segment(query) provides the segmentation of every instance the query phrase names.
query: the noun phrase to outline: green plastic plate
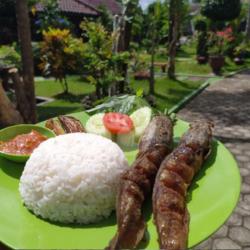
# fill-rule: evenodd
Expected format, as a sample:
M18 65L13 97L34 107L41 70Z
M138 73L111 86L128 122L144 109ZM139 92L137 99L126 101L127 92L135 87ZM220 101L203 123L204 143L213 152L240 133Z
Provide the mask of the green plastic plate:
M82 225L66 225L50 223L37 217L26 209L23 205L18 191L19 179L23 169L22 164L14 163L5 159L0 156L0 241L5 244L13 248L20 249L102 249L107 246L116 229L116 222L114 213L107 219L98 224ZM219 141L214 141L212 153L204 166L193 182L189 192L188 203L188 207L190 214L190 228L188 245L191 247L206 239L222 225L232 212L237 203L240 191L240 174L236 163L230 152ZM152 220L150 201L145 205L145 217L147 221L148 229L148 240L141 244L139 248L146 249L158 249L156 230ZM188 126L186 122L178 121L175 127L175 138L176 140L187 130ZM88 116L84 113L77 113L73 115L85 123ZM132 162L136 154L136 150L132 152L125 152L129 162Z

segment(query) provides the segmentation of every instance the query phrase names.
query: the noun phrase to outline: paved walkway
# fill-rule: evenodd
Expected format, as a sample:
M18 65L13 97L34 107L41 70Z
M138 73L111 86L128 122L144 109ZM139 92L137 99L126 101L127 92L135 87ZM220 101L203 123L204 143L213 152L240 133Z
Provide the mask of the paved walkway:
M234 155L239 164L242 180L242 186L240 198L238 205L234 212L226 223L211 237L194 249L235 249L250 250L250 69L231 78L227 78L209 87L202 93L193 100L183 109L178 113L178 117L184 120L191 121L195 119L208 119L213 120L215 127L214 131L216 138L220 139L230 150Z

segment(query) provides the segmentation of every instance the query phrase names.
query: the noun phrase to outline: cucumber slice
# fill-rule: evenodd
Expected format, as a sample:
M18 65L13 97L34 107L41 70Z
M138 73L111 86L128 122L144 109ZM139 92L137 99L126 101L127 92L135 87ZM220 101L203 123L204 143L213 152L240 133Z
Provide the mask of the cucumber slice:
M86 131L89 133L100 135L107 138L111 139L111 134L105 127L103 123L103 118L105 114L103 113L99 113L94 115L89 118L86 124Z
M134 147L135 143L135 131L133 130L128 133L124 134L117 134L116 137L116 141L119 146L123 149L130 149Z
M144 107L137 110L130 115L130 117L132 120L134 125L135 131L135 140L138 141L144 132L146 128L150 122L152 114L152 110L151 109L147 107Z

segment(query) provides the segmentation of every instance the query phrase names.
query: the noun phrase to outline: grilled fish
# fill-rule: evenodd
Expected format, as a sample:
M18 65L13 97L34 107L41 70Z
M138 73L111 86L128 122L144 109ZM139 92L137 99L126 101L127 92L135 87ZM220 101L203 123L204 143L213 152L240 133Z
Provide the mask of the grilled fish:
M203 164L204 160L208 157L211 147L212 136L211 123L201 122L194 122L181 139L178 147L168 156L164 160L161 165L156 178L153 191L153 207L154 221L156 225L159 238L160 249L173 250L181 250L187 248L188 231L189 219L189 215L186 204L187 190L191 183L194 176L199 170Z
M53 130L56 135L60 135L70 133L81 132L85 132L85 128L83 126L80 121L75 118L71 116L64 116L62 115L57 118L59 119L51 119L47 120L45 126L50 129Z
M117 196L116 211L118 229L116 234L110 243L109 247L106 249L134 249L143 238L146 226L142 213L142 207L146 197L151 194L156 174L161 163L166 156L166 155L170 153L172 149L173 126L171 120L165 116L156 116L147 127L139 143L139 151L135 161L132 165L131 168L122 175Z

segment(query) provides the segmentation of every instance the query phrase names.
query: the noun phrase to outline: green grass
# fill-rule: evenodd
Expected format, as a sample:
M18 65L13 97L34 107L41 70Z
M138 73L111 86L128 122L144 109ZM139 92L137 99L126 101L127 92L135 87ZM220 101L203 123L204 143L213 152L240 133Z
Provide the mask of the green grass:
M210 66L208 63L204 65L199 65L194 58L186 61L177 61L176 66L176 71L178 74L182 74L201 75L209 75L213 74ZM224 67L222 69L222 75L226 75L232 72L239 71L237 70L243 69L247 67L250 67L250 59L248 59L246 60L244 65L236 65L233 61L228 58L226 58L226 62Z
M210 66L208 64L202 65L198 65L196 61L193 59L189 59L191 60L183 61L177 61L176 64L176 72L179 74L184 74L201 75L208 75L212 73L211 70Z
M48 97L52 97L62 92L62 87L60 83L59 82L52 79L48 79L50 80L42 80L36 81L36 94L39 95ZM78 76L68 76L67 79L69 83L69 92L77 96L84 94L90 93L94 91L94 86L86 83Z
M175 105L180 101L186 96L199 87L203 82L201 81L194 82L188 81L180 81L176 80L176 81L168 79L169 78L160 78L162 79L157 78L155 83L155 87L156 107L159 110L163 112L166 108L169 109ZM136 90L141 89L143 89L145 93L148 93L149 83L146 81L136 81L132 80L131 83L131 87Z
M38 117L39 121L45 120L51 117L54 117L61 114L67 114L80 111L83 111L83 106L81 103L82 98L86 95L94 91L94 86L88 84L83 81L76 76L68 77L69 89L70 93L67 95L62 94L62 88L59 82L56 82L52 80L42 80L36 82L36 94L40 96L53 97L55 101L38 107ZM202 82L178 81L170 80L166 78L157 78L155 86L156 92L155 96L156 98L156 108L161 111L164 111L166 107L169 109L175 105L183 98L187 95L194 90L199 87ZM131 86L134 90L143 89L145 93L148 93L148 85L149 85L147 81L136 81L132 79L131 82Z
M60 115L72 113L80 111L83 111L83 107L81 103L74 103L62 100L57 100L50 103L46 104L42 106L38 106L37 109L38 115L38 119L39 121L43 121L49 118L54 117Z
M182 75L180 74L201 75L205 75L209 76L213 74L213 73L209 64L201 65L197 63L196 58L196 46L195 42L192 41L184 45L178 50L176 60L176 73ZM249 68L250 66L250 59L246 60L244 65L240 66L236 65L231 59L227 58L226 59L226 63L222 70L222 75L226 75L232 72L234 72L247 67ZM155 56L155 61L158 62L167 62L167 56L165 52L163 53L157 53ZM141 60L145 62L149 65L150 61L150 55L148 54L145 51L140 53L140 60ZM154 67L156 72L160 72L162 70L158 67Z
M186 44L182 45L180 49L177 52L177 57L190 58L195 57L196 53L196 43L193 41L191 41Z
M76 76L68 76L69 90L70 94L66 95L61 94L62 92L62 87L60 83L53 80L45 80L36 82L36 95L41 96L47 97L51 97L55 99L53 102L37 107L38 112L38 116L39 122L55 116L62 114L66 114L84 110L81 102L82 98L87 94L91 93L95 90L94 86L86 83Z

